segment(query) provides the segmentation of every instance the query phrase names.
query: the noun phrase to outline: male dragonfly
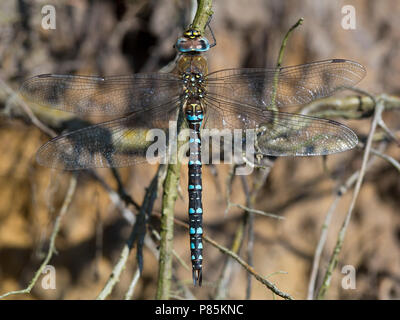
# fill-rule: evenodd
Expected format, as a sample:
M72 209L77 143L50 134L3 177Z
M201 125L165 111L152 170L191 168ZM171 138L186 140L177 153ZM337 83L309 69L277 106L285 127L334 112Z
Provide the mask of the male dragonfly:
M19 91L28 100L40 105L73 113L108 116L119 116L119 118L60 135L43 145L37 153L37 162L48 167L70 170L100 167L120 167L132 165L146 161L146 152L150 143L145 139L148 131L155 128L168 131L169 121L175 121L179 110L183 113L190 129L188 170L189 174L189 224L191 257L194 285L202 283L203 242L202 215L201 137L200 130L204 128L257 130L257 152L269 156L311 156L332 154L352 149L358 142L356 134L349 128L337 122L303 115L278 111L281 107L307 104L316 99L328 96L340 89L358 83L365 75L365 68L357 62L340 59L334 59L281 68L229 69L208 73L207 61L203 54L213 45L197 30L188 28L174 45L180 56L172 73L142 73L126 76L116 76L108 77L44 74L26 80Z

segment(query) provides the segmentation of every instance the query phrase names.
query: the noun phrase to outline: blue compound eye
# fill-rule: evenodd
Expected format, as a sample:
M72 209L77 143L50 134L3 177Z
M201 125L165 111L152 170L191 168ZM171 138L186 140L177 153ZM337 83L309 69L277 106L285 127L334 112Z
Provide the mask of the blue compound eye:
M208 51L210 47L209 43L207 39L202 37L197 39L189 39L182 37L177 40L175 47L178 51L183 53L194 52L203 52Z
M175 45L176 50L180 52L186 52L190 51L191 43L192 42L187 39L182 37L180 39L179 37Z
M196 47L196 51L205 52L203 51L208 51L210 49L210 45L207 39L205 38L201 38L195 41L197 43Z

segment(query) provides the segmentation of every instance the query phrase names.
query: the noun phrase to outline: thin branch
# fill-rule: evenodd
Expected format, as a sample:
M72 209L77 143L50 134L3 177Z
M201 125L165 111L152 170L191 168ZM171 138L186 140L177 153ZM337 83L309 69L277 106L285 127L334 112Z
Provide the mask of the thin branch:
M0 300L8 296L13 295L30 293L32 289L35 285L43 270L47 266L55 251L55 241L57 236L60 229L61 222L63 218L67 212L69 208L74 194L76 189L77 181L77 174L73 173L70 179L69 186L63 203L59 213L55 221L54 227L52 233L50 237L50 243L48 251L46 256L42 263L38 269L35 273L34 276L29 284L25 289L14 291L9 292L4 294L0 296Z
M220 245L215 241L208 237L203 235L203 239L217 248L222 252L228 255L232 258L236 260L239 264L243 266L247 272L254 276L255 278L269 289L274 293L281 297L285 299L292 300L293 298L288 294L284 292L277 288L275 284L269 281L264 277L263 277L257 273L254 269L254 268L249 265L235 253L228 249Z
M235 253L227 248L219 244L214 240L207 236L208 235L203 234L203 240L212 245L235 260L241 265L260 282L265 285L273 292L282 297L286 299L294 299L288 294L283 292L277 288L274 284L270 282L264 277L260 275L250 266ZM174 217L174 223L185 228L185 229L189 229L188 224ZM155 213L154 215L161 218L161 214Z
M397 160L390 156L381 152L380 151L373 148L371 148L371 153L387 161L388 162L396 169L400 172L400 164Z
M249 265L253 266L254 242L254 214L251 210L247 210L247 215L246 213L247 221L247 233L248 235L246 252L247 254L247 261ZM250 193L249 187L245 178L245 177L241 176L242 184L244 192L246 196L246 205L249 207L253 205L252 200ZM245 299L248 300L251 298L252 282L251 274L247 274L247 281L246 294Z
M28 117L32 123L33 124L41 130L47 134L52 137L54 137L57 135L55 131L51 129L40 121L32 111L23 99L11 88L3 81L1 77L0 78L0 86L4 88L8 96L8 98L5 104L9 108L14 105L19 105Z
M138 282L141 273L139 268L137 268L135 273L134 274L134 275L124 298L126 300L131 300L132 297L134 293L134 291Z
M174 223L173 225L175 203L178 196L178 186L180 178L181 161L179 156L174 153L172 153L167 169L167 172L163 187L162 209L162 213L160 229L161 242L160 243L160 249L159 268L156 299L168 300L170 293L172 274L173 241L173 231ZM178 118L178 136L185 123L183 120L183 112L180 107ZM177 143L178 151L184 142L178 140Z
M134 224L136 220L136 215L127 207L122 195L119 193L113 190L103 178L94 170L88 170L89 174L96 180L98 181L103 188L107 193L111 201L114 205L120 211L122 216L130 225L134 225Z
M234 163L230 165L230 169L228 175L226 179L226 208L224 212L224 216L226 216L228 213L231 206L231 203L230 198L232 190L232 186L235 176L235 171L237 167L237 164Z
M284 37L282 42L278 56L276 67L276 71L274 76L272 92L271 101L271 103L270 107L274 110L278 110L276 108L276 101L277 87L279 76L280 69L282 64L283 58L284 53L288 39L292 32L299 26L303 23L304 19L300 18L288 31Z
M378 124L388 136L391 139L396 142L397 145L400 146L400 142L399 140L393 132L388 128L386 124L383 120L384 119L380 119L379 123Z
M138 218L132 230L130 235L121 252L119 259L117 263L114 267L105 285L101 291L98 295L96 299L99 300L103 300L108 297L111 293L114 287L119 281L120 276L126 265L129 255L134 243L137 238L138 232ZM158 193L157 190L158 183L161 172L160 167L146 192L140 211L138 216L144 216L148 213L152 211L153 205ZM138 263L140 268L140 259Z
M230 203L230 206L234 206L242 209L248 212L256 214L263 216L272 218L280 220L285 220L285 217L281 216L271 213L266 212L261 210L253 209L244 205L234 203Z
M341 185L337 189L335 193L335 197L325 217L323 225L322 225L320 237L315 251L313 260L312 269L309 282L308 289L307 299L311 301L314 297L314 293L316 281L320 263L321 257L326 241L330 224L332 220L333 215L340 201L345 194L356 182L359 176L360 172L359 170L354 173ZM376 157L371 157L367 165L366 171L368 170L376 160Z
M229 286L232 282L230 281L234 269L233 266L233 262L234 260L228 257L225 261L222 271L217 283L214 298L218 300L226 299L229 291ZM247 219L245 214L241 221L236 230L231 247L231 251L237 254L242 246L245 231L246 221ZM235 175L235 171L237 167L237 164L232 164L226 181L226 200L227 206L225 211L225 215L226 215L231 206L230 195L231 195L232 185Z
M326 293L330 286L333 271L337 265L339 253L340 253L344 240L345 236L350 220L363 180L367 166L369 156L371 151L371 147L374 133L381 117L382 112L384 108L384 103L383 98L377 101L375 112L366 144L359 176L356 184L351 202L345 219L339 233L335 248L330 259L328 267L324 277L323 283L318 293L317 298L320 299L324 299Z
M372 148L371 149L371 153L381 158L386 161L390 164L397 170L400 172L400 162L388 155L379 150ZM363 143L359 142L360 143L356 146L363 149L365 146Z
M205 28L211 17L213 13L212 8L212 0L197 0L197 11L192 23L192 27L202 33L204 33Z
M217 283L214 298L218 300L226 299L229 291L229 286L232 282L230 281L233 271L233 259L228 257L225 261L222 271ZM246 222L245 216L244 215L241 222L238 226L235 232L230 250L235 253L238 253L242 245L243 241ZM225 215L226 215L231 205L230 198L232 188L232 184L235 176L236 164L232 164L226 181L226 198L227 206L225 211Z
M118 283L120 276L126 265L126 263L128 259L130 251L129 245L125 244L121 252L120 257L117 263L114 267L112 272L108 279L108 280L103 288L96 298L96 300L103 300L107 298L109 294L111 294L112 291L116 283Z

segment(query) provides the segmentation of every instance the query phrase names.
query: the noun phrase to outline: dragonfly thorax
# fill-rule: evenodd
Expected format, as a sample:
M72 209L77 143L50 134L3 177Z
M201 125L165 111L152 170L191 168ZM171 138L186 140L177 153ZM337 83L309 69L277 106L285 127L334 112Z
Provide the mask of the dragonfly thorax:
M182 75L184 94L184 98L187 99L193 99L195 100L204 98L205 94L205 88L204 81L202 73L188 73L186 72L182 74Z
M202 84L204 80L203 75L201 72L196 72L188 73L190 72L185 72L182 74L182 78L185 85L195 86L198 85Z
M177 73L180 75L190 74L188 75L199 73L197 74L205 75L208 73L207 62L206 58L203 56L199 55L193 56L195 55L181 55L177 62L176 74ZM204 83L203 75L201 78Z

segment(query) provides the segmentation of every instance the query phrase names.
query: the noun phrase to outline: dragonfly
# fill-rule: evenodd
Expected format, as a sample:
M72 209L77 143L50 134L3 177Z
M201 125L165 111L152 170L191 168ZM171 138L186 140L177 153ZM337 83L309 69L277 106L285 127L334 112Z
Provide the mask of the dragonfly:
M294 66L274 68L245 68L225 69L209 73L205 53L214 46L199 30L189 27L176 41L175 46L178 56L174 70L169 73L141 73L125 76L112 76L108 77L48 74L37 75L24 81L19 92L27 100L45 107L79 114L115 117L111 120L59 135L42 146L37 153L37 163L52 168L71 170L104 167L123 167L145 162L150 143L145 137L153 127L167 132L170 121L175 121L180 111L190 131L188 168L189 232L193 284L201 286L203 275L203 227L201 133L206 128L237 130L257 130L257 152L265 156L316 156L332 154L352 149L358 142L357 135L348 127L335 121L280 110L288 106L300 106L330 95L343 88L353 86L365 76L365 68L359 63L343 59L332 59Z

